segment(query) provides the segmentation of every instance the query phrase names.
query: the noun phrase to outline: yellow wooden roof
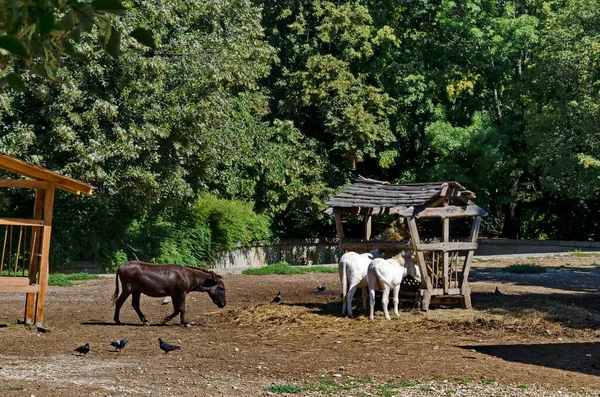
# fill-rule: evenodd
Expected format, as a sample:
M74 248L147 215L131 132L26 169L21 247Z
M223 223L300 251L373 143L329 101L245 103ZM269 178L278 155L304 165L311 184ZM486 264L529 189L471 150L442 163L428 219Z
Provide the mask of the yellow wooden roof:
M81 181L61 175L49 170L17 159L2 153L0 153L0 168L39 181L46 181L55 183L57 188L77 194L83 193L90 195L94 187Z

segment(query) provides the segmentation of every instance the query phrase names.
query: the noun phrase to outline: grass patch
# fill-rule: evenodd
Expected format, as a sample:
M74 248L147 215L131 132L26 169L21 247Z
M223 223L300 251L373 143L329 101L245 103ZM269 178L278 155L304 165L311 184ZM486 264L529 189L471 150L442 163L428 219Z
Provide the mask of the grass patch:
M483 376L480 380L482 384L488 385L492 385L496 383L496 380L493 378L485 378Z
M504 270L505 272L521 274L533 274L542 273L546 272L546 268L542 266L533 264L515 264L505 267Z
M452 376L445 378L449 381L456 382L461 384L466 385L469 383L469 378L465 377Z
M8 390L11 391L21 391L25 389L22 387L18 387L14 386L16 387L8 387Z
M522 389L526 389L528 386L525 384L519 384L517 387L517 388Z
M318 266L305 266L301 267L293 266L285 262L280 262L272 264L260 268L252 269L247 269L241 272L247 275L270 275L275 274L284 275L303 274L311 272L334 273L338 271L336 267Z
M276 384L264 389L266 390L266 391L278 394L282 394L287 393L293 394L302 392L306 390L305 388L293 385Z
M569 256L576 257L595 257L600 256L600 254L596 253L588 252L583 252L579 250L575 250L570 252L569 251Z
M86 280L93 279L98 279L101 277L95 274L81 273L67 274L59 273L49 274L49 286L73 286L72 281Z

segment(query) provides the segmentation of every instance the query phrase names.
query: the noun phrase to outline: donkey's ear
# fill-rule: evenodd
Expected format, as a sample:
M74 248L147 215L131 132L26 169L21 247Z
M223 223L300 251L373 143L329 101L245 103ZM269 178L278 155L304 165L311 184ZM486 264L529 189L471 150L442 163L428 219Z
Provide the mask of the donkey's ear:
M214 278L207 278L202 284L202 286L207 288L212 287L218 284L217 280Z

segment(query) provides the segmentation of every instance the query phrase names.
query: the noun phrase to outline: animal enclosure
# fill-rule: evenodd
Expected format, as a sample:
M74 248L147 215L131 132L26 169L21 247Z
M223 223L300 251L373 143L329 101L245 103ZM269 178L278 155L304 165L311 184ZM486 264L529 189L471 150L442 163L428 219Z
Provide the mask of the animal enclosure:
M77 194L83 193L91 194L93 188L85 183L60 175L46 169L26 163L6 155L0 153L0 168L7 171L30 179L0 179L0 187L22 189L34 189L35 193L32 199L33 209L31 218L14 218L0 217L0 239L2 239L2 250L0 262L0 292L19 292L26 293L26 300L24 318L25 323L34 324L39 327L43 326L46 291L48 286L49 264L49 255L55 192L57 188Z
M476 195L456 182L445 182L398 185L370 179L361 178L326 203L328 207L325 213L334 214L336 221L336 231L342 252L352 251L365 252L377 248L389 257L397 254L403 250L412 250L415 254L422 276L422 282L415 290L408 288L408 294L415 294L422 310L427 311L431 302L442 302L459 303L465 308L471 308L470 291L468 277L472 259L477 246L477 240L481 218L488 214L472 201ZM398 241L372 239L374 216L397 217L400 230ZM364 234L362 238L346 236L344 226L347 221L343 216L363 216Z

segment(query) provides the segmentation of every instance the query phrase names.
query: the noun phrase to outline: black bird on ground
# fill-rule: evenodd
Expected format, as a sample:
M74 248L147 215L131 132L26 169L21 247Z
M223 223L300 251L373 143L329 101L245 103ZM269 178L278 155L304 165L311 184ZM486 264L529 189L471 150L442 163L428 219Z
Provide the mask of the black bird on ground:
M497 286L494 293L496 296L500 296L504 294L498 289L498 288Z
M79 355L83 355L82 354L85 356L90 350L90 348L89 343L86 343L86 344L75 349L73 350L79 353Z
M271 303L279 303L283 300L282 299L281 291L279 291L277 295L278 296L276 296L272 299Z
M319 285L318 287L317 285L317 290L319 293L323 292L326 288L326 286L324 285Z
M170 351L176 350L180 350L182 349L178 346L172 345L165 342L160 338L158 338L159 344L160 349L164 351L166 355Z
M116 350L114 351L121 351L125 346L128 342L128 340L126 339L121 339L123 340L119 340L111 342L111 346L115 347Z

